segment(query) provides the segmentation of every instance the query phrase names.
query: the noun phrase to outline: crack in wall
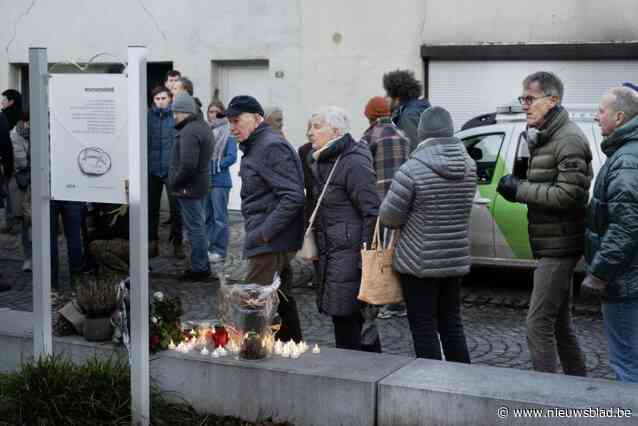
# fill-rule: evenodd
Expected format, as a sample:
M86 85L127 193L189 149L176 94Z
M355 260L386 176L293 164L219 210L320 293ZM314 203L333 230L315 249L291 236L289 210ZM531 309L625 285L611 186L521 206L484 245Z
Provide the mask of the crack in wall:
M21 13L17 18L14 23L13 29L13 33L9 41L5 47L6 54L8 59L10 55L9 52L10 47L15 40L17 36L18 26L19 22L29 14L32 10L36 4L37 0L32 0L31 2L24 12Z
M155 17L148 9L142 0L138 0L139 5L141 6L144 11L152 21L154 24L157 30L161 35L165 42L168 42L168 39L165 33L161 28L158 22Z

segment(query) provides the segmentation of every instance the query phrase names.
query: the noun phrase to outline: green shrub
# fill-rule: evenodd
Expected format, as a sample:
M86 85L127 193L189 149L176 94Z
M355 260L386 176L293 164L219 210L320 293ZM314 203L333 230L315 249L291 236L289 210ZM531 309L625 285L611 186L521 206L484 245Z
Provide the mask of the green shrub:
M92 358L80 366L61 356L51 356L23 364L19 371L11 373L0 373L0 425L23 426L115 426L131 424L130 372L126 358L114 358L107 360ZM246 426L253 425L235 418L199 414L185 401L176 403L174 397L169 401L166 394L162 393L156 386L151 385L151 425L156 426L179 426L184 425L217 426ZM265 426L276 425L268 420L258 424Z

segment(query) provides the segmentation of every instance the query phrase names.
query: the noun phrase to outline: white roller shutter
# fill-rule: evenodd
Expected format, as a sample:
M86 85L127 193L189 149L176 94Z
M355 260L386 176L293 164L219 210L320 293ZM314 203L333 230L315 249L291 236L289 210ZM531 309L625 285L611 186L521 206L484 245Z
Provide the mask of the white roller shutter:
M432 60L429 64L429 99L432 104L445 107L451 112L457 131L468 120L480 114L494 112L496 106L507 104L522 94L522 80L528 75L536 71L543 70L554 72L561 78L565 87L565 104L598 104L602 94L612 87L620 85L624 81L638 82L638 60L626 61L440 61Z

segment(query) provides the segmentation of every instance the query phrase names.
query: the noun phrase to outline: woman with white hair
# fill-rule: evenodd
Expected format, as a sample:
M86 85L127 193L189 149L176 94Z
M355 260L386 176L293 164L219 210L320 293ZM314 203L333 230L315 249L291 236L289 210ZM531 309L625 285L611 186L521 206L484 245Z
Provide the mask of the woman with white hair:
M370 244L378 213L379 199L376 190L376 179L369 147L355 141L350 134L350 121L345 111L336 107L326 107L312 115L308 136L314 150L312 169L314 192L317 198L328 181L326 193L318 207L318 211L313 226L319 251L319 261L315 262L318 287L317 300L319 311L333 317L336 347L345 349L381 351L377 335L373 343L362 342L362 329L365 321L362 312L363 305L357 300L361 279L361 264L360 251L363 244Z

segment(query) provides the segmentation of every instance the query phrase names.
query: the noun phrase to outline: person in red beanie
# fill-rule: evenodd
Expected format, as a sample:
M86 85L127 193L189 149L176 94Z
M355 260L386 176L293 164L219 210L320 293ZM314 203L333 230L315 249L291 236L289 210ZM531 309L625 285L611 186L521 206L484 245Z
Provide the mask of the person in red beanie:
M375 96L367 102L364 112L370 123L370 127L364 132L361 141L367 143L371 151L377 178L376 187L381 202L385 198L395 173L408 158L409 154L410 142L405 133L395 125L391 119L391 111L387 97ZM379 311L378 318L385 319L395 316L400 317L406 316L406 310L403 304L383 306Z

